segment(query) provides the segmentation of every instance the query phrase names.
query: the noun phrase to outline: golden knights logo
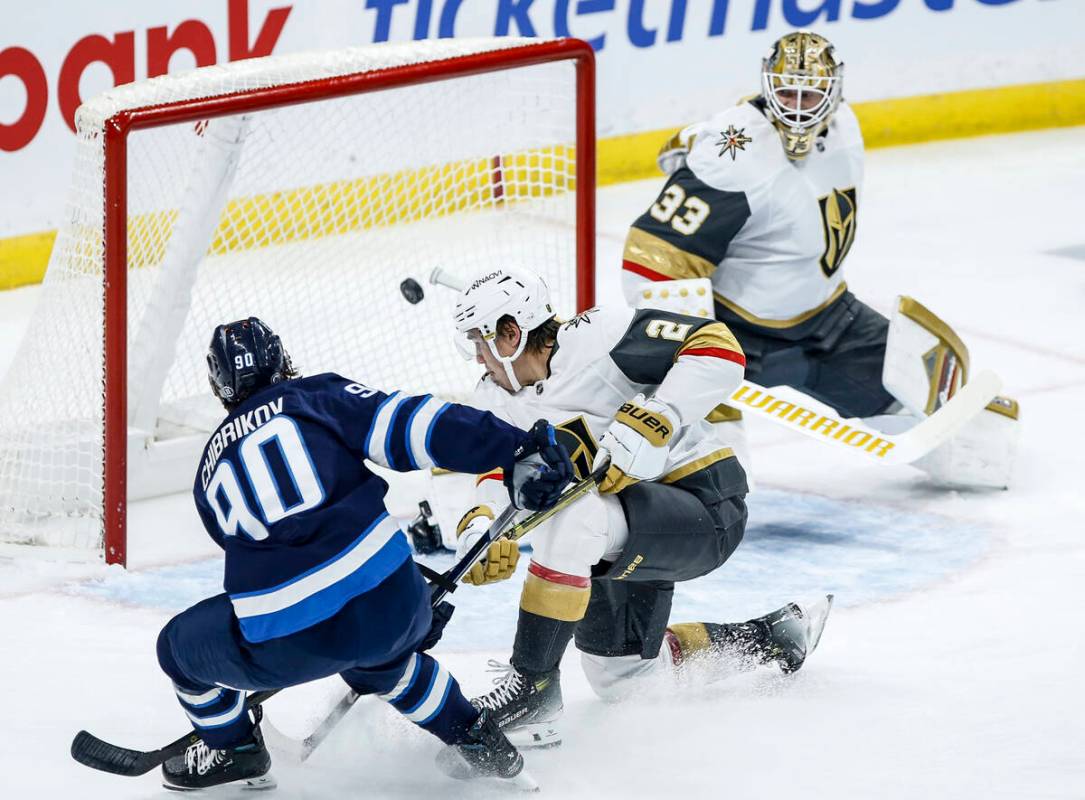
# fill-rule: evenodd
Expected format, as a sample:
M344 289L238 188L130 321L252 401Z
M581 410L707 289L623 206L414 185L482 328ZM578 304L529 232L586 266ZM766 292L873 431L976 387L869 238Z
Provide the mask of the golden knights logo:
M582 324L590 324L592 320L590 315L598 309L594 307L585 311L584 311L567 321L563 323L563 329L568 330L578 328Z
M598 447L583 416L579 416L554 427L557 441L564 446L572 462L577 480L581 480L590 475L595 456L598 451Z
M842 190L833 189L831 194L818 198L825 240L825 249L820 260L820 265L826 277L832 276L842 264L853 243L855 235L857 209L856 188L850 187Z
M718 155L722 158L725 153L729 153L733 161L737 159L737 151L745 149L745 145L752 142L752 138L745 135L744 128L737 129L731 124L726 131L720 131L721 138L714 143L721 148Z

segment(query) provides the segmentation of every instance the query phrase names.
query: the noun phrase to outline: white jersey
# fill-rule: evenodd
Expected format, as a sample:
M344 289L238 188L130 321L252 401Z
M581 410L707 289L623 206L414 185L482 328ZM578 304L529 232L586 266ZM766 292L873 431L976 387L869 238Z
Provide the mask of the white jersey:
M724 458L733 457L732 449L724 447L704 416L733 392L741 381L745 361L741 349L724 324L661 311L612 307L591 309L561 325L549 364L549 377L512 394L485 378L466 403L494 413L497 417L525 429L541 418L554 424L581 477L589 472L599 443L621 405L641 393L666 403L678 417L662 482L671 482Z
M827 129L804 160L788 160L778 132L754 100L726 110L707 121L688 127L678 137L691 145L684 166L674 171L656 203L634 223L626 242L624 265L627 287L645 280L710 277L717 303L746 322L776 328L799 324L840 296L846 288L841 267L854 239L863 172L863 142L856 116L846 103L841 103Z

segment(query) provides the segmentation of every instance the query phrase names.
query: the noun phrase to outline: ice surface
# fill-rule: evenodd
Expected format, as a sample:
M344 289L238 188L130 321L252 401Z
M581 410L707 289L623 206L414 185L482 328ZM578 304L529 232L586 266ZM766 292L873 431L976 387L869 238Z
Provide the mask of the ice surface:
M565 746L527 756L530 767L550 797L1069 798L1085 796L1085 635L1080 613L1085 603L1085 441L1078 418L1085 395L1085 231L1082 227L1085 127L871 152L859 233L847 266L852 290L884 313L897 293L912 294L955 325L966 339L976 365L995 369L1022 406L1024 431L1016 486L1009 492L942 492L908 467L881 468L754 420L750 427L760 489L752 496L749 538L721 571L678 589L674 619L740 619L816 592L835 591L838 600L818 651L798 674L786 678L767 668L721 684L684 686L619 705L605 705L592 696L573 653L564 661ZM6 740L0 751L0 796L7 798L161 798L155 776L127 779L91 772L68 758L70 739L80 727L127 746L152 747L178 736L185 722L153 657L155 636L170 615L220 586L213 546L203 538L186 497L139 503L131 509L132 570L9 555L0 558L0 668ZM430 766L436 744L375 701L362 701L310 762L300 767L277 764L281 798L500 797L499 789L448 782ZM518 590L514 584L458 591L459 611L437 653L471 693L487 690L486 658L507 658ZM615 300L624 227L654 198L657 181L608 188L600 192L600 297ZM301 734L340 690L334 680L284 693L268 709L285 732ZM36 292L0 292L0 371L7 361Z

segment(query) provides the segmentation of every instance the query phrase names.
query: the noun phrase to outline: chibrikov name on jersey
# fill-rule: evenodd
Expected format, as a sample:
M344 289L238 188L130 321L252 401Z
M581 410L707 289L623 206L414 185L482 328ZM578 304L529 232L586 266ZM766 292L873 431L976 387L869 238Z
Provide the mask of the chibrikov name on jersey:
M216 431L209 441L205 449L205 455L200 472L202 488L206 490L217 463L226 445L232 442L238 441L248 434L252 433L271 420L272 417L283 412L283 398L279 397L242 414L226 420Z

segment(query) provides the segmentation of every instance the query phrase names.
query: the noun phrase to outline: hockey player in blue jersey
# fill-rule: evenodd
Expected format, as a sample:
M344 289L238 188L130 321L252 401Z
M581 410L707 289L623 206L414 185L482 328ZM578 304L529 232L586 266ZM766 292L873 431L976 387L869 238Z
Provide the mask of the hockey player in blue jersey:
M502 466L510 476L510 493L521 508L546 508L554 503L573 471L550 426L541 421L528 433L486 413L426 396L385 393L331 373L299 378L278 336L255 317L216 327L208 354L209 382L229 413L206 444L194 485L195 504L208 533L225 551L224 593L203 601L172 619L159 635L157 657L201 739L162 766L166 788L191 790L240 781L252 788L271 788L270 760L257 723L245 709L245 691L287 687L338 673L359 694L375 694L448 745L437 761L453 777L493 776L512 779L522 771L523 759L485 712L481 714L465 699L455 679L422 649L433 644L430 591L412 559L406 538L383 505L387 484L367 468L363 458L399 471L437 467L476 474Z

